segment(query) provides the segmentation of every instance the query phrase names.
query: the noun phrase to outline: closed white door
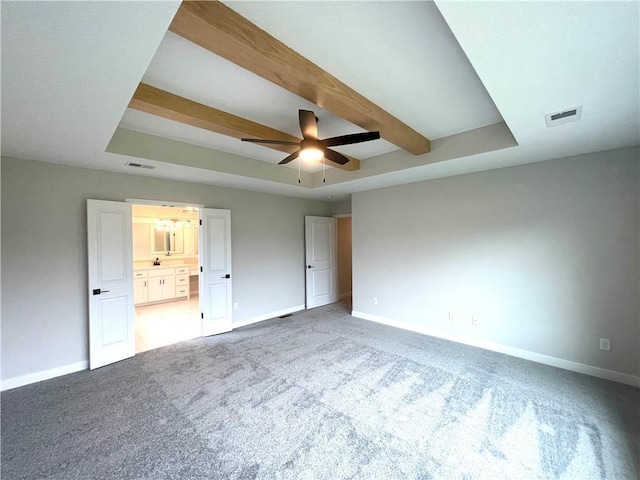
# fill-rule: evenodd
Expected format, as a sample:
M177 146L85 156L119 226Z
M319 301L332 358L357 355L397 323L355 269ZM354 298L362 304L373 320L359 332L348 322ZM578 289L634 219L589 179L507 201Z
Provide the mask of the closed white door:
M305 216L306 292L306 305L308 309L336 302L338 298L337 287L337 262L336 249L337 239L335 218L327 217Z
M202 331L204 336L231 331L232 327L232 291L230 210L214 209L203 209L202 214L201 243L203 247L201 256L202 262L200 280L200 300L202 316Z
M126 203L95 200L88 199L87 203L89 314L89 362L91 370L135 355L135 348L132 254L132 226L131 205Z

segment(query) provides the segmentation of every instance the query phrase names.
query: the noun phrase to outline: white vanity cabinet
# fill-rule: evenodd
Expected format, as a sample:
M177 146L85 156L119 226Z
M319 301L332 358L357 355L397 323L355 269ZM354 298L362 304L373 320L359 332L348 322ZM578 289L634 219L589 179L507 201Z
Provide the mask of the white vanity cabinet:
M190 297L189 280L189 266L184 267L155 267L143 270L139 269L134 271L134 304L137 305Z
M190 290L189 273L190 269L187 265L186 267L179 267L175 269L175 277L176 297L190 297Z
M153 302L172 299L176 297L175 286L175 268L158 268L156 269L151 269L147 271L148 279L148 301Z

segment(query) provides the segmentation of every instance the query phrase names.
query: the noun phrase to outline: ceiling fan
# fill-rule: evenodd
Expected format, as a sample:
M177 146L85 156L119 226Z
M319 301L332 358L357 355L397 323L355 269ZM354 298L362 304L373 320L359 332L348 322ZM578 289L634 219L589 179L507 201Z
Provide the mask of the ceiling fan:
M300 109L299 112L299 123L303 138L300 142L285 141L277 140L242 138L241 140L247 142L299 146L298 150L285 158L278 164L286 164L299 157L303 160L318 161L325 158L341 165L348 163L349 159L345 156L329 148L337 146L359 143L379 139L380 135L378 131L366 132L333 137L322 140L318 139L317 122L314 112Z

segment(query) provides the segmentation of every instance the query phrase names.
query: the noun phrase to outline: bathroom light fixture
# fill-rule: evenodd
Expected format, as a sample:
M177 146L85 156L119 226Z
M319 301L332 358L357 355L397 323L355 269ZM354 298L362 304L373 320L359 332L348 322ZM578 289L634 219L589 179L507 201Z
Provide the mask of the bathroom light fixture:
M175 232L179 227L183 225L187 227L191 227L191 221L188 219L183 220L173 218L175 219L158 219L156 223L156 230L168 232L171 231Z

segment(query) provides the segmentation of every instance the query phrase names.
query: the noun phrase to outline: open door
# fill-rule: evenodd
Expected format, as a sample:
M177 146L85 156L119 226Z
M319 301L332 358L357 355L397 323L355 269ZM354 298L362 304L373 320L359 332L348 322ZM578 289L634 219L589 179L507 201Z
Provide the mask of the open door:
M306 303L307 309L333 303L338 300L337 283L337 262L336 249L337 239L335 218L326 217L305 216L305 245L306 267Z
M87 199L87 204L89 315L89 365L91 370L135 355L134 307L133 300L132 255L132 225L131 204Z
M200 280L200 302L202 314L202 330L203 336L212 335L232 331L232 301L231 256L230 210L214 209L202 209L202 237L201 241L202 249L201 257L202 261Z

